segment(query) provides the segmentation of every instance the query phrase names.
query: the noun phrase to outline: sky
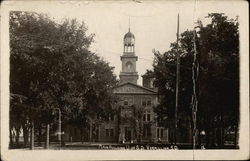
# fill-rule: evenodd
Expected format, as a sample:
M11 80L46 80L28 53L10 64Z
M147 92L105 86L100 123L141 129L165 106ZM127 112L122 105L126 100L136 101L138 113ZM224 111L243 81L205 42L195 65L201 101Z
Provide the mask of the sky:
M123 37L128 31L130 16L130 25L131 31L135 36L135 53L138 57L137 65L137 69L139 76L138 84L142 84L141 75L145 74L147 69L152 69L153 58L154 56L152 50L154 49L159 51L162 53L168 50L171 43L176 41L177 23L177 15L180 14L180 33L186 30L193 30L195 20L200 19L205 23L210 22L204 18L209 12L221 12L226 13L227 16L234 18L240 12L240 8L237 8L237 3L233 1L228 3L226 1L218 3L206 1L204 2L194 1L177 2L179 1L140 1L143 3L138 3L134 1L99 1L95 2L91 1L74 1L68 2L64 1L58 2L45 2L41 1L36 3L22 2L18 9L22 10L35 11L45 13L56 20L59 21L65 18L76 18L79 22L84 21L88 28L87 34L95 33L94 42L89 49L96 53L110 63L110 66L115 66L114 73L118 78L121 70L121 64L120 57L123 53Z

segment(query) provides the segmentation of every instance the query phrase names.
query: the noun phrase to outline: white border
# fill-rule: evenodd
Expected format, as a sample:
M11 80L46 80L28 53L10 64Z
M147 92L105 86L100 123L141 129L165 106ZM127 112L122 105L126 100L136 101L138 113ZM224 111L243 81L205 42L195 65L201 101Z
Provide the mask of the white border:
M8 150L9 134L9 129L8 131L9 124L8 120L9 116L9 42L8 30L9 26L8 23L9 19L8 12L11 10L30 10L33 8L42 7L41 4L46 3L55 4L59 2L43 1L36 2L34 1L19 2L5 1L1 3L1 72L1 158L4 160L31 160L35 161L46 160L117 160L131 160L135 159L144 160L167 160L169 159L174 160L179 159L203 159L208 160L218 159L223 160L228 159L232 160L243 159L249 159L249 39L248 12L249 10L247 1L207 1L197 2L201 6L206 7L206 10L223 12L223 3L232 3L232 7L239 7L240 37L240 51L241 55L240 62L240 90L241 94L240 103L240 140L239 138L240 150L180 150L176 151L172 150L139 151L115 150L110 151L106 150L64 150L60 151L56 150L37 150L33 151L21 150ZM202 11L199 7L196 9ZM159 3L163 3L163 1L159 1Z

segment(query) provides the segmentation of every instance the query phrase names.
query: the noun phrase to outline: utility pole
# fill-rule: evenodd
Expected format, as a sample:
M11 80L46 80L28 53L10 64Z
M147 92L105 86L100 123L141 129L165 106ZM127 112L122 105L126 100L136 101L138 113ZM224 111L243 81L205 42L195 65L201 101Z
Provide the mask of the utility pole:
M49 133L50 129L50 127L49 123L47 123L46 128L46 141L45 148L48 149L49 149L49 139L50 133L49 135L50 131Z
M196 149L196 143L197 127L197 117L198 103L197 88L197 84L196 84L198 80L199 70L199 63L197 58L197 54L196 37L196 31L194 27L194 33L193 31L194 39L194 55L193 59L192 74L193 88L192 105L192 110L193 126L193 149Z
M31 123L30 136L30 150L34 150L34 122L32 119Z
M177 143L177 131L178 115L178 105L179 89L179 79L180 65L179 58L180 60L179 47L179 14L178 12L177 23L177 42L176 57L176 98L175 113L175 146Z
M58 136L59 146L61 146L61 133L62 135L61 128L61 112L60 108L56 108L58 111Z

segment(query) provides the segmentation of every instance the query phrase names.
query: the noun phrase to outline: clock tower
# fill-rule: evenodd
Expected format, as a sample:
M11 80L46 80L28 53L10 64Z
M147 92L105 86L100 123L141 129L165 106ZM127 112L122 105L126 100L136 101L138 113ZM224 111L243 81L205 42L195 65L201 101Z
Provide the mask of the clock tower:
M129 29L128 33L126 33L123 40L124 40L124 44L123 55L121 56L122 66L122 71L121 71L119 76L120 78L120 83L124 83L128 82L132 83L137 84L138 76L138 72L136 72L136 62L138 59L138 58L135 54L135 38L134 34L130 32L130 26Z

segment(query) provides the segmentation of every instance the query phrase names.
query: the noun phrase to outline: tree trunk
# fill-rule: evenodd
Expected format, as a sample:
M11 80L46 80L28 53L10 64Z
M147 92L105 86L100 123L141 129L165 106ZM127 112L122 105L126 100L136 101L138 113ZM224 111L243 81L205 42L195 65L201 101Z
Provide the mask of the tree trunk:
M118 123L117 137L117 141L119 144L120 140L120 137L121 133L120 135L121 131L120 124Z
M223 148L224 146L224 128L223 119L223 115L221 112L220 119L220 130L219 128L220 132L220 148Z
M50 133L49 135L50 131L49 133L50 129L50 125L48 124L47 123L46 130L46 141L45 148L48 149L49 149L49 139Z
M174 144L174 137L175 133L174 132L174 128L171 126L170 130L171 128L171 140L170 138L171 142L170 140L171 144Z
M222 148L224 148L224 137L225 133L224 124L222 127L222 139L221 137L222 144Z
M143 142L142 141L142 132L143 134L142 130L143 132L142 127L142 120L140 118L139 123L139 143Z
M121 136L121 126L120 128L121 122L121 116L120 109L119 107L118 112L117 117L118 115L117 121L118 125L117 136L117 141L118 143L122 140L119 138L121 138L120 134Z
M20 127L16 128L15 127L16 133L15 141L17 145L19 145L19 141L20 133Z
M212 148L215 148L216 140L216 129L217 128L213 127L212 136L212 140L211 144Z
M135 136L137 143L139 141L140 133L140 128L138 127L140 127L139 123L140 125L139 120L136 120L136 124L134 130Z
M31 125L30 134L30 150L33 150L34 148L34 124L32 121Z
M13 145L13 139L12 130L10 126L9 130L9 134L10 142L9 146L12 147Z
M38 146L41 146L42 132L42 125L40 123L39 125L38 129L39 127L38 132Z
M188 143L192 143L192 124L190 116L189 118L189 130Z
M169 130L169 143L172 144L172 129L170 125Z
M28 130L26 126L24 124L23 128L23 132L24 142L24 147L26 147L28 142Z
M197 138L199 147L201 147L202 142L202 138L200 137L202 137L200 133L200 131L199 129L197 136L199 137Z
M83 128L81 127L79 127L80 131L81 139L82 145L84 141L83 132Z
M92 142L92 119L90 122L89 137L90 142Z
M209 147L210 139L210 132L207 128L205 131L206 136L205 134L206 140L206 145L205 143L206 147Z

